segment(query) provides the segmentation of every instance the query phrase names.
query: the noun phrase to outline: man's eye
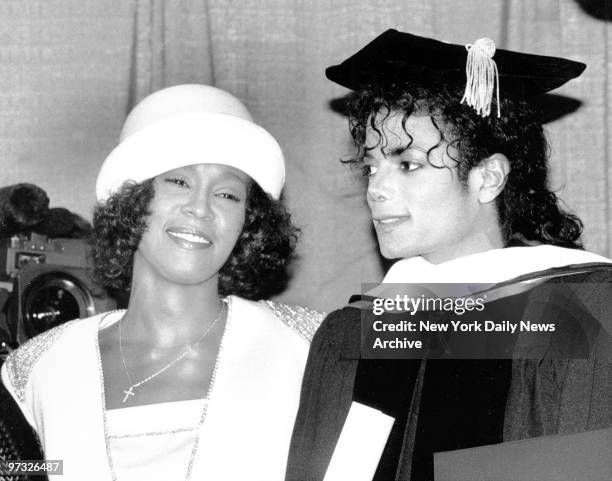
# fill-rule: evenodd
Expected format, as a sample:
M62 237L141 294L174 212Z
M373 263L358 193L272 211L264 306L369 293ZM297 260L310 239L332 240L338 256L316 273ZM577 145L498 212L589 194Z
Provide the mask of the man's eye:
M179 177L170 177L163 180L168 183L174 184L180 187L187 187L189 186L185 178Z
M412 171L417 169L420 168L420 164L414 162L408 161L401 161L399 164L400 169L404 171Z
M361 172L364 177L368 177L374 175L377 171L377 167L374 166L370 164L364 164L361 168Z

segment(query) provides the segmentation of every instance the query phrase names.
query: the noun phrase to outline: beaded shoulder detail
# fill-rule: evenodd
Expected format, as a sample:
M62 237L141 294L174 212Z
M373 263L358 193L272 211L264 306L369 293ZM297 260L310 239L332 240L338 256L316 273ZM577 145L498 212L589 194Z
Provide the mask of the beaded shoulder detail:
M21 402L25 402L25 387L28 381L33 368L40 358L55 342L61 335L67 326L76 321L71 321L44 332L29 340L14 351L8 356L5 362L8 376L11 384L17 397Z
M272 310L274 314L284 322L295 332L310 343L314 334L325 317L326 314L309 308L270 301L263 302Z

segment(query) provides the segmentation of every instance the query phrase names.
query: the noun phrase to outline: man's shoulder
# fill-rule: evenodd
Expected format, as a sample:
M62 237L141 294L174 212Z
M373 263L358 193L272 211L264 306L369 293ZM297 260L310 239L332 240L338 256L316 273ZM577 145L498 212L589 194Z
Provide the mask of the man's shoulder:
M354 306L348 305L340 309L330 312L325 318L316 333L312 341L312 349L326 351L348 358L352 358L357 355L360 344L361 328L361 314L362 310Z
M323 322L320 329L326 328L330 331L343 330L347 328L359 327L359 323L361 318L362 309L350 304L328 313Z
M542 273L535 273L533 277L537 280L538 278L544 282L534 284L534 292L550 290L551 289L565 289L570 290L586 299L594 299L598 298L603 302L612 303L612 264L592 263L580 264L558 268L550 269ZM524 281L529 283L529 278Z

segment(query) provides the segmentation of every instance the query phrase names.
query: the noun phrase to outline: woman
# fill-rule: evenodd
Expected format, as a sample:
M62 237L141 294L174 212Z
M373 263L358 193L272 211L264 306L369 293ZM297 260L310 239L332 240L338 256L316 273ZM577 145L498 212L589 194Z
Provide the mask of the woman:
M320 319L315 312L257 301L281 284L295 243L295 231L279 200L284 181L284 162L279 146L269 133L254 123L245 107L236 98L216 88L199 85L181 85L158 91L141 102L126 119L119 146L106 158L97 179L98 206L94 216L94 259L96 272L106 287L131 289L128 310L112 312L65 324L30 341L9 358L2 372L3 380L38 433L47 459L64 459L64 479L256 479L283 479L289 440L297 407L309 336Z

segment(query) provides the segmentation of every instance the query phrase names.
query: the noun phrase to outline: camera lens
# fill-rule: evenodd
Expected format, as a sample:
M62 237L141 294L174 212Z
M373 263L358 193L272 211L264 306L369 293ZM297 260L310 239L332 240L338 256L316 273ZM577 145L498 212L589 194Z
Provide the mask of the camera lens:
M23 318L24 322L23 326L27 336L32 337L38 334L70 320L87 317L95 312L94 300L88 290L75 278L65 273L59 272L51 272L36 278L31 282L24 293L22 307Z

